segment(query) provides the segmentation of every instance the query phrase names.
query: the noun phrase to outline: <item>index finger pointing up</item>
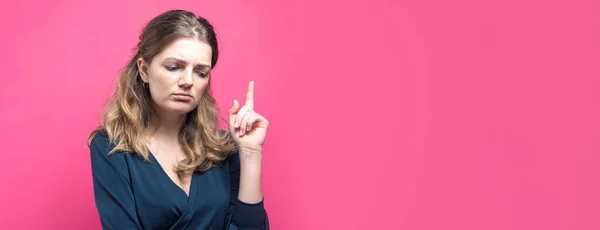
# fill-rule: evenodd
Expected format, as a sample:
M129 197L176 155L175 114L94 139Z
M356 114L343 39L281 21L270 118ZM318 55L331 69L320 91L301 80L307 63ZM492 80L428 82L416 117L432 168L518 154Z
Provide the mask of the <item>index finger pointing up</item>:
M253 94L254 88L254 81L250 81L250 84L249 82L246 98L246 103L245 105L251 110L253 110L254 102Z

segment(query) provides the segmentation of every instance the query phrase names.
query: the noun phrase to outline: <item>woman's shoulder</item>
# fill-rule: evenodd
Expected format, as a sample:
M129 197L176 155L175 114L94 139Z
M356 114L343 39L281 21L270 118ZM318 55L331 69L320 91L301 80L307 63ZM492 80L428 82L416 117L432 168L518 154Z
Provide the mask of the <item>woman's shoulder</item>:
M116 147L116 143L115 142L110 140L109 136L106 130L98 128L91 133L88 139L88 145L92 154L101 155L105 157L109 155L113 155L114 153L121 152L119 151L112 153L111 153L114 148Z
M110 144L109 138L107 133L105 129L97 128L89 135L88 140L88 145L90 148L97 147L106 146Z
M109 177L119 175L129 179L129 175L128 173L131 161L127 159L127 155L119 151L113 151L115 145L110 140L109 136L105 130L96 130L90 134L90 140L89 144L90 152L90 158L92 169L94 176L101 175Z

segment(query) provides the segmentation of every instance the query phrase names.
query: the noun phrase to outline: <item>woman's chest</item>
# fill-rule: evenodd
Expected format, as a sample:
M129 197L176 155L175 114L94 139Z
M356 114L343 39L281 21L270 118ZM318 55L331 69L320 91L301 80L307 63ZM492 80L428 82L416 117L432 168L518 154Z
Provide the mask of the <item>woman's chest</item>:
M145 163L130 165L131 177L131 184L139 220L142 224L147 226L161 223L165 226L171 226L178 221L192 216L210 218L208 219L226 215L227 209L229 207L231 190L229 174L229 170L219 167L214 167L207 171L202 173L196 172L189 179L189 191L188 193L175 183L163 169L159 165L154 162L143 162Z
M153 157L163 170L165 174L169 179L189 196L191 183L192 175L178 173L176 170L176 166L184 156L178 155L170 155L164 154L162 155L153 156Z

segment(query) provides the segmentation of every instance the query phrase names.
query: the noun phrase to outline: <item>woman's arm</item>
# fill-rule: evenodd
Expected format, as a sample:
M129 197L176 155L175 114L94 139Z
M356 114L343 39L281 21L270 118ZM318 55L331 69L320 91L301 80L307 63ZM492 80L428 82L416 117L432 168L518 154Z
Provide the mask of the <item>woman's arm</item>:
M263 199L261 193L260 178L256 182L256 175L248 174L253 179L249 181L247 176L245 176L240 163L240 158L244 158L237 152L228 157L228 162L230 171L231 193L230 211L228 219L227 228L229 230L269 230L269 223L267 213L264 207ZM245 197L250 197L251 202L249 202ZM248 181L244 181L241 177L245 177ZM260 195L260 198L255 198ZM258 200L257 203L253 201ZM247 184L244 186L241 184Z
M268 120L258 113L254 111L254 83L252 80L248 86L245 105L240 107L239 101L235 100L233 105L229 112L229 130L238 147L238 151L237 155L238 161L231 166L240 168L231 178L239 177L239 182L236 184L232 184L232 188L239 186L239 192L236 198L239 204L235 206L232 219L235 225L249 227L244 229L268 229L268 221L264 209L263 202L261 178L262 162L262 148L264 144L269 124Z
M251 152L247 150L239 150L240 160L240 179L238 199L244 203L253 204L259 203L263 200L262 191L261 175L262 153L260 152Z
M133 195L131 188L129 176L127 172L128 167L125 159L122 154L116 153L109 156L110 147L108 137L100 131L93 139L90 146L90 152L94 193L95 202L103 229L142 229L137 218Z

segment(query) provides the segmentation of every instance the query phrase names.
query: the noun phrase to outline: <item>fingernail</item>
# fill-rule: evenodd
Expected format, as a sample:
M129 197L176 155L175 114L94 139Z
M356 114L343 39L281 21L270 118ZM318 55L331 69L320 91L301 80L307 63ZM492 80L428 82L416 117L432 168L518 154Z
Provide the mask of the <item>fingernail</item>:
M239 125L236 121L234 124L234 127L236 127L236 129Z
M243 135L244 134L244 130L240 130L240 135Z

